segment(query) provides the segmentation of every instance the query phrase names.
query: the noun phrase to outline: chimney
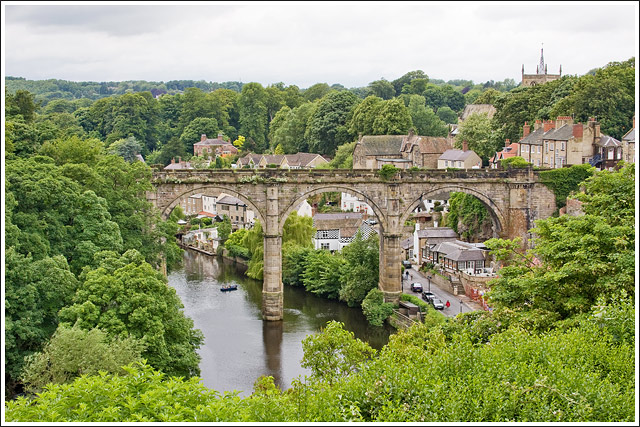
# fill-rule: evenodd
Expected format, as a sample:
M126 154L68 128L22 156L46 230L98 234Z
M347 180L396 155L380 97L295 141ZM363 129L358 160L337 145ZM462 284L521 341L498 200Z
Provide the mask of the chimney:
M523 127L523 138L527 137L530 133L530 127L526 121L525 124Z
M556 122L556 128L559 128L566 124L572 125L573 123L573 118L570 116L558 116Z
M174 156L171 160L171 164L175 164L175 158Z
M574 124L573 127L573 137L577 139L581 139L583 136L583 125L581 124Z
M462 149L464 152L468 151L468 145L467 141L463 141L463 145Z
M555 128L555 122L551 120L546 120L548 121L544 121L543 126L543 131L546 132L550 130Z
M220 131L218 134L218 138L219 140L223 140L223 135Z
M207 139L206 134L202 134L201 137L201 142L206 140Z
M534 131L540 128L541 126L541 121L539 120L535 120L534 127Z
M412 127L409 131L408 136L408 138L412 138L414 135L414 131Z
M505 139L505 148L509 146L510 144L510 139Z

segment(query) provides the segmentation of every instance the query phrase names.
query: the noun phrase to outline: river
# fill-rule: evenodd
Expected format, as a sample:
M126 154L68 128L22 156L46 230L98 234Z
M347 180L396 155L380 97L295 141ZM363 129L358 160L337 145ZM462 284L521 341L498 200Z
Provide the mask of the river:
M201 377L205 386L220 392L237 390L243 397L251 394L255 380L262 375L272 375L276 384L283 389L289 388L293 379L302 375L309 375L310 371L299 366L303 356L302 341L306 336L316 333L330 320L342 321L346 328L354 333L355 337L367 342L374 348L379 349L386 344L394 329L390 327L373 327L369 325L359 308L350 308L344 303L319 297L307 292L302 288L284 286L284 320L276 322L263 322L261 313L262 295L262 282L243 276L244 267L229 261L199 253L191 250L185 250L182 268L168 274L169 285L173 287L183 302L185 313L204 334L205 342L199 350ZM219 288L228 284L238 284L238 291L221 292Z

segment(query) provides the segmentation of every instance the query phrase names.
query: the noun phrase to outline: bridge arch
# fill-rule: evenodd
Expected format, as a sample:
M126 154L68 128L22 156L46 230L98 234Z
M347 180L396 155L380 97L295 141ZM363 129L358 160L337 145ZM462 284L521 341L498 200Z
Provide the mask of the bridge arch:
M265 217L261 209L259 209L257 205L245 196L240 193L236 190L226 187L215 185L206 185L199 187L190 189L179 194L162 212L162 218L167 219L171 212L180 202L182 200L194 194L202 193L209 190L217 191L225 193L237 198L242 201L255 212L256 217L260 220L261 224L265 223L264 219Z
M282 230L287 217L294 211L299 204L310 197L327 192L344 192L361 196L372 209L378 219L381 229L383 230L387 229L386 218L381 208L364 193L351 187L341 186L325 186L314 187L308 191L296 197L286 208L282 213L279 222L279 230Z
M422 203L425 198L429 199L434 198L437 194L441 193L462 192L473 196L480 200L487 209L492 220L494 232L494 237L499 237L506 228L507 223L504 215L500 209L493 200L481 192L475 189L461 186L446 185L434 188L424 192L411 203L401 216L400 224L404 224L412 212Z

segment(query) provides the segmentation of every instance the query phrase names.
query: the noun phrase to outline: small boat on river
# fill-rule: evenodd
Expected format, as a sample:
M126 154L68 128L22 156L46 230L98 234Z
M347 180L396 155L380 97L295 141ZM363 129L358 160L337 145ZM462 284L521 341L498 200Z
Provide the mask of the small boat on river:
M231 291L239 289L237 284L234 284L232 285L223 286L220 290L224 292L227 291Z

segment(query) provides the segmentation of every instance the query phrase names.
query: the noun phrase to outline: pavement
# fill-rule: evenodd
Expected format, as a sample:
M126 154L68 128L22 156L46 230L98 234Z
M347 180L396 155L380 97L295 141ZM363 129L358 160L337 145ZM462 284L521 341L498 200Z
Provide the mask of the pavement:
M419 271L413 266L409 269L404 269L410 273L408 281L403 274L402 285L403 293L416 296L421 298L421 293L411 291L411 283L421 283L424 291L430 291L435 294L437 298L441 299L443 303L450 302L450 308L445 307L441 312L446 316L453 317L460 313L483 310L482 306L466 295L455 295L448 290L440 287L435 283L430 281L423 273Z

